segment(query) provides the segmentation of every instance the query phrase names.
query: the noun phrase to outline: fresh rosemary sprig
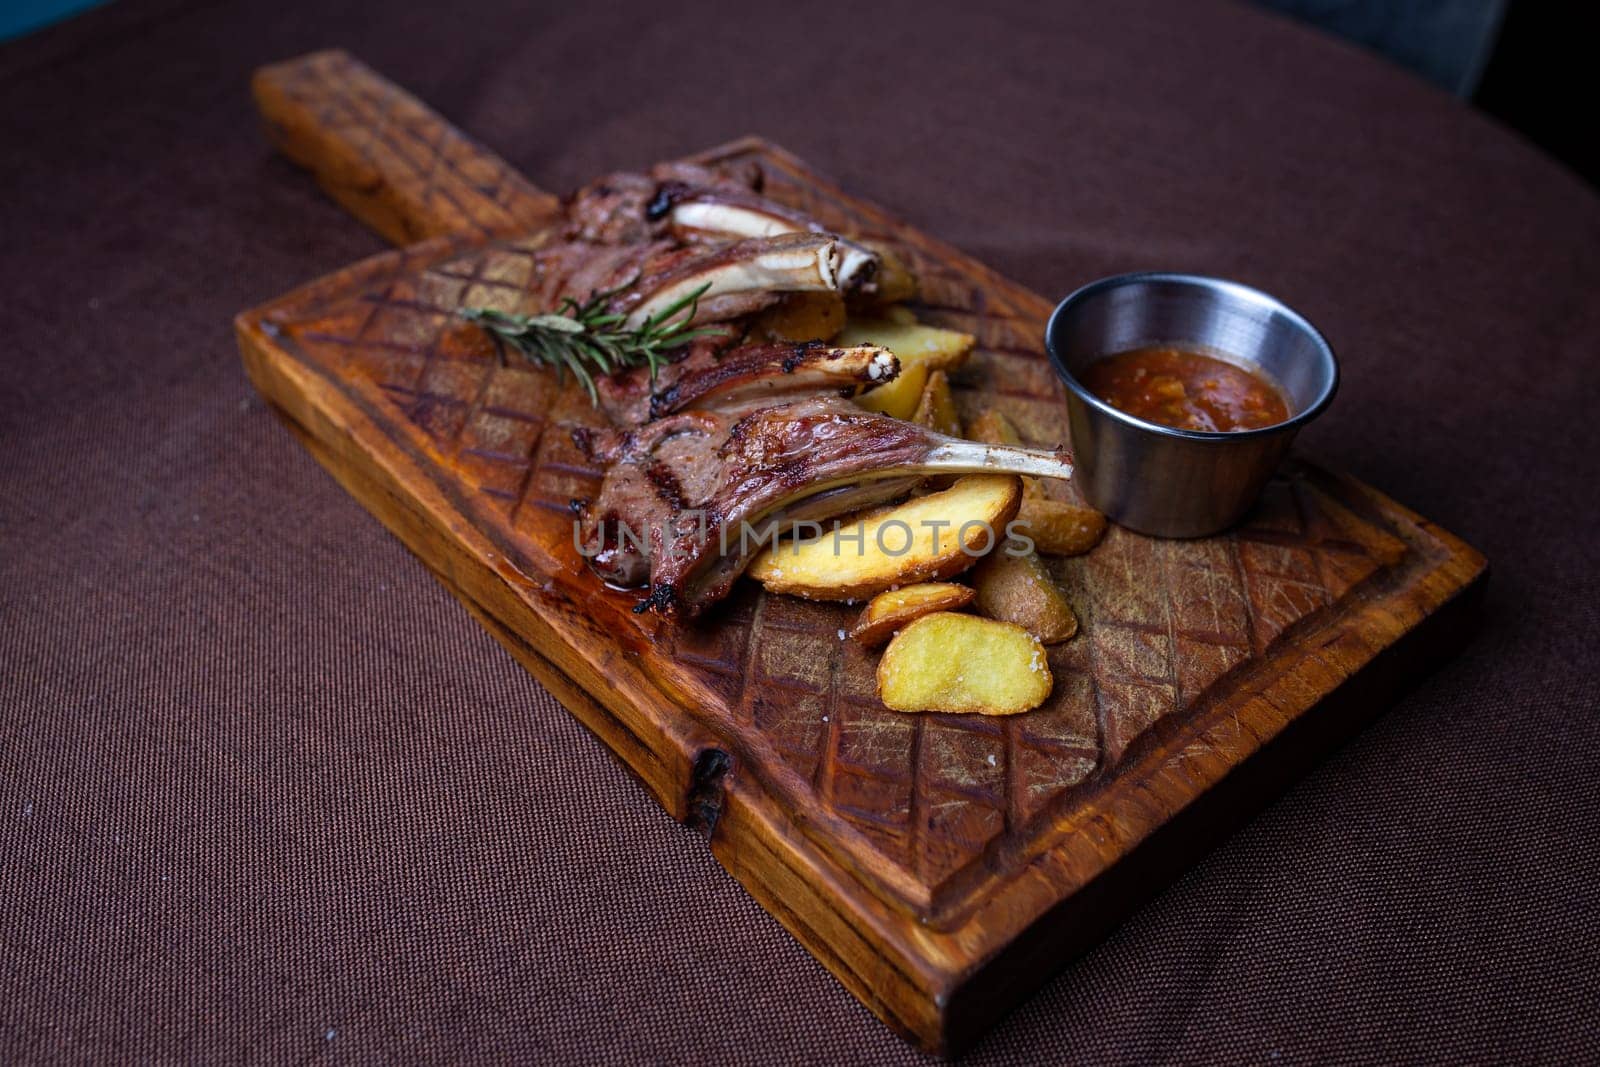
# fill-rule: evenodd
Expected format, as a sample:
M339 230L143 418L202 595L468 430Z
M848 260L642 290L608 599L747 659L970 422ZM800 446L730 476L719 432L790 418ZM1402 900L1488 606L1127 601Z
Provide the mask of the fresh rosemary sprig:
M513 314L482 307L461 308L458 315L485 328L503 353L506 345L531 361L552 365L564 374L569 368L584 385L593 403L598 403L593 373L607 374L625 368L649 365L652 381L663 360L663 353L717 331L707 328L690 328L699 300L710 287L709 282L648 318L636 329L621 329L626 315L607 311L608 300L633 282L616 289L594 294L585 304L566 297L557 312L530 316Z

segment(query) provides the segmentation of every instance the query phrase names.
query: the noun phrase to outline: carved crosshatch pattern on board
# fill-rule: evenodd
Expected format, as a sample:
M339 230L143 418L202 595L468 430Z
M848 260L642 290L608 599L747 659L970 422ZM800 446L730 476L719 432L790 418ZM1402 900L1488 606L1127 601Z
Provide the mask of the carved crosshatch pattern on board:
M611 606L617 625L639 628L712 698L684 711L701 719L795 811L815 813L807 825L821 846L844 855L878 853L900 873L888 891L920 911L951 904L939 891L1005 837L1021 837L1079 795L1078 789L1118 763L1152 725L1185 709L1231 671L1255 658L1285 631L1398 559L1404 545L1299 476L1273 483L1252 522L1229 537L1187 542L1155 541L1113 528L1093 553L1050 562L1081 618L1081 635L1047 651L1056 686L1046 706L1024 715L1002 718L890 713L876 699L876 654L843 639L860 608L768 595L748 583L699 626L675 626L627 613L628 597L595 589L594 611ZM569 439L572 425L599 421L584 393L545 370L501 359L483 333L453 317L463 304L532 311L540 305L534 255L540 236L505 242L437 241L391 256L354 283L357 292L314 307L284 306L275 321L304 354L368 397L460 493L475 520L496 531L535 576L581 570L571 545L571 500L594 495L599 477ZM955 382L964 412L995 403L1013 417L1032 444L1058 444L1060 389L1040 349L1043 304L969 261L890 225L884 216L830 191L784 155L752 152L768 175L768 192L849 235L889 243L914 266L922 282L922 317L976 333L979 350Z
M285 107L302 109L318 137L336 143L349 155L344 172L325 176L336 195L374 196L379 187L392 208L405 204L403 212L386 211L381 228L398 240L447 235L508 236L547 216L556 205L552 198L422 103L344 52L328 51L265 69L269 77L258 80L258 90L283 94Z

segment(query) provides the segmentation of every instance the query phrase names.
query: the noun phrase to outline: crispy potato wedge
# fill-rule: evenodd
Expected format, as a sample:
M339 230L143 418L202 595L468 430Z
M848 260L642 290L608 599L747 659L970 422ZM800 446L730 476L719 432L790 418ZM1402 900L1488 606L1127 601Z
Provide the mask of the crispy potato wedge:
M1043 646L1022 627L969 615L937 612L913 621L892 639L879 662L877 677L880 697L890 710L1007 715L1028 711L1042 704L1054 685Z
M1034 541L1035 551L1046 555L1071 556L1087 552L1099 542L1105 532L1107 521L1103 514L1089 507L1050 499L1042 495L1028 496L1026 490L1016 520L1016 528Z
M961 425L959 415L956 409L946 373L940 369L930 374L924 386L912 418L913 421L948 436L961 436Z
M1077 617L1037 555L1031 552L1017 557L1000 550L987 556L971 572L977 610L989 618L1021 626L1046 646L1070 640L1078 631Z
M773 341L801 342L811 340L830 340L844 328L846 321L846 308L841 296L834 292L805 292L788 294L775 305L755 317L750 324L753 335Z
M856 402L866 409L901 419L910 419L914 414L929 376L929 369L924 365L914 363L908 364L902 361L899 375L893 379L872 389L856 398Z
M963 364L969 356L975 344L973 335L916 323L907 324L886 319L855 318L848 323L835 342L843 346L873 344L888 348L900 359L903 369L912 364L925 365L929 371L953 369Z
M970 568L983 553L1004 543L1006 525L1014 516L1022 498L1018 479L1010 475L967 475L945 490L839 522L832 532L808 541L788 541L766 549L752 562L747 573L771 591L818 600L855 600L873 596L891 587L947 578Z
M916 584L886 591L875 596L868 604L850 635L863 646L874 647L887 641L895 632L916 619L935 611L955 611L971 602L976 594L972 588L954 583L933 582Z

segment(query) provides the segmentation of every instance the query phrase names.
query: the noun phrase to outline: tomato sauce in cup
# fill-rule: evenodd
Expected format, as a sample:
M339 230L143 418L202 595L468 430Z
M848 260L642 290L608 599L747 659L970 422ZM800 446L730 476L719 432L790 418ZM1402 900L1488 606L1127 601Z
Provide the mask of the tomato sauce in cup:
M1085 388L1103 401L1137 419L1179 429L1204 432L1222 432L1257 429L1285 421L1289 416L1288 404L1277 386L1262 376L1215 357L1170 346L1150 346L1107 356L1088 365L1077 375Z

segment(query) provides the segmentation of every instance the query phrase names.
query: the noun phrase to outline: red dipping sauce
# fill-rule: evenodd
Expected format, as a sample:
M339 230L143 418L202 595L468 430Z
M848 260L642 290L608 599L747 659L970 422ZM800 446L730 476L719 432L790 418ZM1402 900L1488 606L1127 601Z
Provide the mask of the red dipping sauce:
M1085 388L1103 401L1133 417L1177 429L1208 432L1223 432L1257 429L1287 420L1290 409L1280 389L1265 377L1215 357L1170 346L1152 346L1106 356L1087 366L1078 376Z

